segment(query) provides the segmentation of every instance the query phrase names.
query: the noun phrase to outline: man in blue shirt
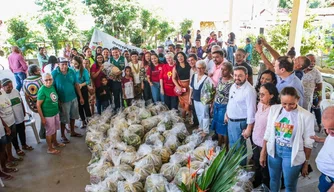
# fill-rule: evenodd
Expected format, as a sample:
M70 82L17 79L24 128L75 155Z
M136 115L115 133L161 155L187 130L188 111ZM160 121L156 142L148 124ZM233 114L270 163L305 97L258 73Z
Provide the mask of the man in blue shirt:
M246 38L246 45L244 49L246 52L246 57L245 55L246 61L250 66L252 58L252 54L253 46L252 46L250 38Z
M76 93L80 99L80 104L82 105L84 104L84 100L80 91L79 82L73 69L69 68L67 64L68 60L65 58L59 58L59 67L52 72L52 76L54 80L54 85L57 91L59 97L60 109L61 133L62 143L69 143L69 141L65 135L65 125L70 124L71 137L82 137L82 135L74 131L75 119L79 119L78 103Z
M282 89L286 87L294 87L297 91L300 97L299 102L299 106L303 106L304 93L304 89L302 84L300 80L295 74L293 71L293 64L291 59L287 56L280 56L275 62L274 69L275 73L278 77L277 78L277 83L276 87L280 93Z

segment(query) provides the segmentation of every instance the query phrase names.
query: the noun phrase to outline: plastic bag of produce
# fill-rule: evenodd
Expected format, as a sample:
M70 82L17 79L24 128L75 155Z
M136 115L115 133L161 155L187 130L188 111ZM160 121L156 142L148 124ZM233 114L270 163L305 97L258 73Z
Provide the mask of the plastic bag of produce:
M172 151L168 148L163 146L162 142L160 146L160 144L158 145L154 145L153 147L153 151L151 152L161 157L161 159L162 163L166 163L169 162L170 156L172 155Z
M107 162L105 157L101 157L101 159L97 162L92 164L87 167L87 170L90 174L90 181L92 184L96 184L100 182L104 179L106 170L112 167L112 164L109 162Z
M173 183L168 183L166 186L166 192L181 192L181 191L178 187L178 186Z
M184 145L179 146L176 151L176 152L181 153L187 153L191 151L193 151L196 146L193 142L189 142L191 143L188 143Z
M180 144L180 143L176 135L172 134L170 134L166 139L166 141L164 145L164 146L168 148L173 152L177 151L176 150Z
M122 174L125 179L125 181L119 181L118 184L118 192L140 192L144 191L144 188L142 183L140 182L139 181L140 178L132 172L127 172Z
M151 145L157 145L161 144L161 146L165 139L162 135L161 136L159 132L155 132L157 133L154 133L150 135L148 135L145 139L145 143Z
M196 147L197 146L203 142L203 136L202 138L201 133L194 133L190 135L186 137L186 138L183 142L183 144L193 143Z
M170 182L172 181L179 170L182 166L181 167L181 162L184 161L183 157L182 157L178 155L172 155L170 159L170 162L168 163L163 164L160 170L160 173Z
M246 170L240 169L237 178L237 182L232 188L233 191L238 192L243 192L252 191L253 187L252 182L249 180L254 176L254 172L247 172Z
M145 130L145 132L147 132L151 130L152 128L157 126L160 121L160 117L158 116L152 116L154 117L150 117L141 121L141 125L143 125Z
M207 79L203 84L203 86L201 90L201 102L205 105L212 103L213 100L215 96L216 90L214 86L211 81Z
M199 146L200 147L195 148L194 152L193 153L195 159L199 161L203 161L206 158L210 160L212 159L214 155L214 151L217 145L217 141L207 140L206 141Z
M163 116L162 119L157 126L157 130L160 132L165 132L163 131L168 130L172 129L173 125L173 122L171 118L169 117L171 116L166 115L169 113L164 113L167 114Z
M151 175L147 177L145 184L145 191L148 192L165 192L166 190L166 186L168 183L166 179L162 175L158 174L151 174Z
M139 110L139 114L138 114L140 119L142 119L140 120L146 119L152 116L150 111L148 109L144 108L140 108Z
M252 192L270 192L270 189L264 184L262 184L256 188L253 189Z
M182 142L189 134L189 132L188 132L186 127L184 123L176 123L175 125L174 123L172 130L171 128L171 132L172 134L176 134L179 140L180 141Z
M137 148L141 143L141 138L140 136L133 133L132 134L130 130L125 130L123 134L123 141L129 145L130 145Z
M152 147L146 144L142 144L139 148L137 152L137 159L141 159L139 161L143 164L153 164L156 171L159 171L162 164L161 159L161 157L153 153L153 151Z
M116 143L121 142L121 135L123 131L115 128L110 128L112 129L109 129L107 133L109 141L113 143Z
M121 152L120 155L120 162L123 164L127 164L131 166L133 166L133 164L136 160L137 159L136 152Z
M147 109L151 111L151 113L153 116L158 115L161 113L159 112L167 111L168 111L168 110L167 106L160 102L155 103L157 104L153 104L153 103L147 106Z
M129 127L128 123L125 118L120 118L118 119L112 122L114 122L114 128L121 130L123 130Z
M177 185L181 185L183 182L187 187L189 191L189 189L190 187L192 182L195 177L194 178L193 174L196 174L195 170L194 170L190 168L190 169L186 167L182 167L182 169L181 167L175 176L174 179L174 183Z
M110 190L107 185L101 182L97 184L86 185L85 190L85 192L116 192L117 190L116 188L116 191L114 191Z
M144 127L141 125L137 124L133 124L129 126L128 129L129 130L131 130L129 131L135 134L138 135L142 138L143 137L145 133L144 131Z
M146 133L143 139L145 141L148 136L149 138L149 136L154 134L157 133L158 133L157 128L152 128L151 130Z
M145 181L146 178L153 173L157 173L156 172L154 165L155 164L147 164L147 161L143 160L145 161L139 160L141 161L138 161L134 163L135 165L134 171L136 175L137 174L140 178L140 181Z
M90 151L92 151L94 146L98 144L102 143L103 139L104 138L103 133L99 133L95 131L90 131L92 132L87 132L86 136L85 141Z

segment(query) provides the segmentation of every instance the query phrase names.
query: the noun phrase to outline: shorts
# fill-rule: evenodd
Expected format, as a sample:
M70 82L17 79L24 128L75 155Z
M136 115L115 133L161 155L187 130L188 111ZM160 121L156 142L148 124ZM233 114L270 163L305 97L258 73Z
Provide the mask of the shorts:
M77 98L72 99L74 100L64 103L61 104L60 117L60 119L61 123L65 124L69 124L70 123L70 119L79 119L79 115L78 104Z
M46 122L45 127L46 132L46 136L51 136L55 134L58 129L59 131L59 114L56 115L51 117L45 117Z
M6 134L5 138L6 136L6 141L7 143L6 144L12 143L11 142L15 136L16 137L17 137L16 128L15 122L13 125L9 127L11 131L11 134L9 135Z

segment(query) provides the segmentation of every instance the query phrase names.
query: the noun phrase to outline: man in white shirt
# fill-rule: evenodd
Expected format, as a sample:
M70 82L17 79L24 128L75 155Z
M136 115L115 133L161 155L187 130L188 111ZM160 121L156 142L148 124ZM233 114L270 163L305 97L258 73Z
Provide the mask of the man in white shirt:
M229 146L231 147L240 139L240 144L246 146L245 140L251 135L252 129L254 125L255 120L256 104L256 92L252 85L247 81L248 75L247 68L242 66L238 66L234 68L234 79L235 83L231 87L229 93L229 102L228 102L225 121L228 122L228 130ZM242 165L246 165L246 159L240 164Z
M334 110L334 106L330 106L325 109L322 116L322 121L324 128L326 131L328 135L326 138L320 138L316 135L311 137L313 139L317 142L324 142L324 145L318 154L318 155L315 161L316 161L317 167L321 174L319 181L318 189L322 192L333 192L334 190L334 146Z

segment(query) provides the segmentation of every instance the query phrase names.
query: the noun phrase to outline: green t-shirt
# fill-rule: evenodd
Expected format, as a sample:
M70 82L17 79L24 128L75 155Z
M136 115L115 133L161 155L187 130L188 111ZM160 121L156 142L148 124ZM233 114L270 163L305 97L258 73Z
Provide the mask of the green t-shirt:
M247 53L249 53L248 57L246 59L247 61L251 61L252 59L252 50L253 48L251 44L247 44L244 49Z
M42 110L44 117L52 117L58 114L59 112L58 100L58 96L54 86L49 87L49 88L43 85L38 91L37 100L43 100L42 109Z

